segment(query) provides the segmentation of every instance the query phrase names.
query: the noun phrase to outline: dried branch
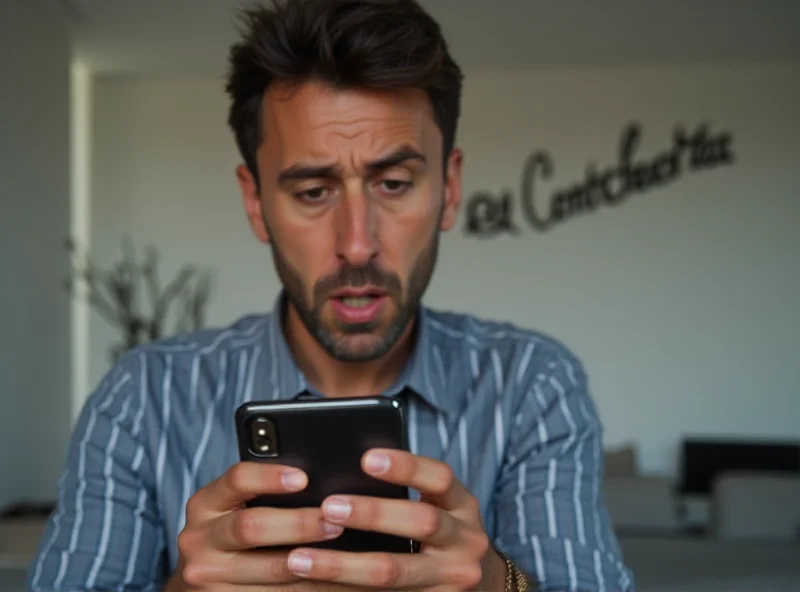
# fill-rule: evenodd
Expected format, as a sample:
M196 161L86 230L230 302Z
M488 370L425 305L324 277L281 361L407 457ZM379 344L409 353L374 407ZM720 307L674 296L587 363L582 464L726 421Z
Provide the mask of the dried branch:
M210 297L210 274L202 274L193 266L184 266L162 291L158 273L159 256L155 248L147 247L142 264L137 261L132 241L126 235L122 242L123 259L108 270L99 270L86 252L82 252L74 240L67 239L63 242L72 257L73 276L64 282L65 289L73 296L77 296L76 283L81 282L86 289L84 296L90 305L104 318L123 332L123 343L113 351L118 352L135 346L143 340L159 339L164 334L166 318L173 304L177 302L180 306L176 327L179 332L201 329L204 321L204 312ZM146 292L151 311L149 316L140 312L140 292Z
M101 298L90 291L86 295L90 305L94 307L97 312L113 325L121 325L119 318L114 310ZM77 297L75 285L71 279L64 280L64 287L73 297Z
M145 261L142 267L142 274L144 278L145 284L150 300L151 307L155 308L159 299L160 287L159 279L157 274L158 258L156 250L152 247L146 248Z
M195 274L194 268L188 266L181 269L176 277L167 286L159 297L153 312L151 330L151 339L157 339L161 337L161 331L172 301L177 298L187 286L189 282Z
M199 279L194 291L190 304L190 312L193 323L193 329L197 330L203 327L205 323L205 310L210 299L212 279L210 273L205 273Z
M120 312L113 299L109 300L103 293L101 286L104 285L101 280L98 286L98 274L93 270L87 269L83 271L82 278L87 289L86 297L92 305L105 314L110 319L112 323L121 325L125 322ZM81 277L80 270L79 271L78 276Z

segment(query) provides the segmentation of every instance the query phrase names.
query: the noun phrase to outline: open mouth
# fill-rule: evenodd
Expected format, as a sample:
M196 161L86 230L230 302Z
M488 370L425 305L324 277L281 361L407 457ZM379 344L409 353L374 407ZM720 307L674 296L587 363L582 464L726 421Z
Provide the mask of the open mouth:
M366 295L368 296L354 296L338 297L337 299L341 302L346 306L353 308L363 308L368 306L372 304L379 296Z
M386 292L375 289L349 289L339 291L333 294L332 303L340 320L347 323L365 323L374 321L379 315L384 306L387 296Z
M375 289L369 289L365 290L344 290L334 293L333 297L346 306L353 308L363 308L375 303L375 301L386 296L385 292Z

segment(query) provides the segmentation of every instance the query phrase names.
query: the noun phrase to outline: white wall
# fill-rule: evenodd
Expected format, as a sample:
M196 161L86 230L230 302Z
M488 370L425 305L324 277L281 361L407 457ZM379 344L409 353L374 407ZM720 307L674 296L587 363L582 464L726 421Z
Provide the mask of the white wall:
M69 356L70 302L61 285L68 272L68 262L61 243L69 232L69 44L61 25L37 0L4 0L0 5L0 187L0 389L0 506L26 497L54 499L58 474L64 459L69 430L70 394Z
M800 366L796 362L796 337L800 332L799 200L800 170L795 159L800 150L800 69L797 64L476 73L468 76L459 144L466 150L465 182L468 192L509 188L517 195L524 159L532 150L547 148L556 163L553 180L537 184L542 196L582 178L588 161L601 166L616 164L620 132L630 119L641 121L645 134L637 155L645 159L670 146L673 126L682 122L690 129L707 119L713 132L732 131L736 165L684 176L673 184L573 220L541 235L527 229L518 237L480 240L455 231L445 238L437 274L427 297L428 304L508 320L554 334L578 353L588 367L609 446L632 440L639 444L645 470L673 471L681 434L727 434L775 437L800 437ZM141 244L153 241L162 247L171 267L189 260L214 267L219 277L211 312L212 323L227 323L242 313L269 308L278 288L268 252L249 236L232 171L239 160L225 122L227 105L220 80L143 80L107 78L96 81L93 227L96 256L106 262L117 255L120 234L127 231ZM95 382L105 369L109 330L93 317L91 377Z

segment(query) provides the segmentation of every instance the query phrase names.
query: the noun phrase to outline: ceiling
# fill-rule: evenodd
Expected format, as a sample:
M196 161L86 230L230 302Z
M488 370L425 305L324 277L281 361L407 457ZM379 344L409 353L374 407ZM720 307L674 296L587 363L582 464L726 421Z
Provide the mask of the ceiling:
M421 0L443 26L457 60L467 69L512 68L536 66L678 64L741 61L800 60L800 0ZM46 0L56 4L68 17L76 57L98 72L115 73L218 75L225 71L227 51L236 38L235 10L243 4L242 0Z

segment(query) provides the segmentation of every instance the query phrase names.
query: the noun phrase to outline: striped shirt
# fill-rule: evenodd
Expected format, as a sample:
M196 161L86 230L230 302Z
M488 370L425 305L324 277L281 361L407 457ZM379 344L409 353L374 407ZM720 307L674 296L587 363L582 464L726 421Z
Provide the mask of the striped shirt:
M178 563L177 538L184 525L186 500L239 461L234 428L234 410L246 400L292 399L310 390L288 347L281 327L279 298L274 314L246 316L228 327L170 338L134 349L110 370L88 399L77 424L58 486L57 508L50 519L27 579L30 591L109 590L159 590ZM580 361L559 343L542 334L469 316L422 308L415 349L403 373L385 395L406 397L410 452L444 460L479 501L485 527L494 544L540 583L541 591L632 591L634 577L624 563L601 496L602 460L601 428Z

